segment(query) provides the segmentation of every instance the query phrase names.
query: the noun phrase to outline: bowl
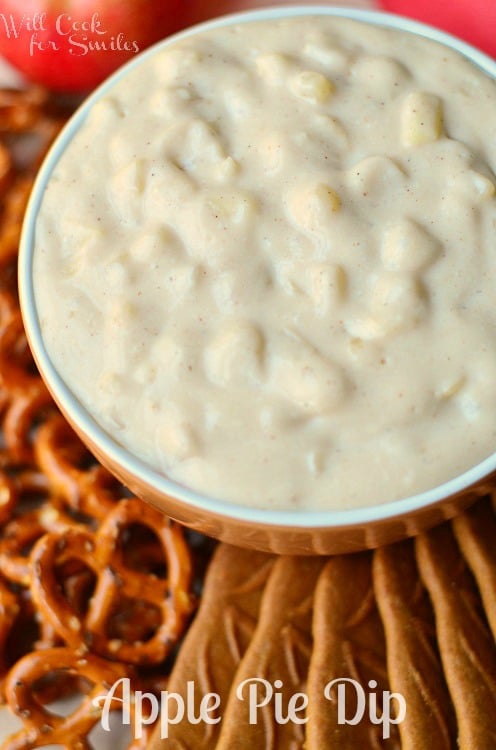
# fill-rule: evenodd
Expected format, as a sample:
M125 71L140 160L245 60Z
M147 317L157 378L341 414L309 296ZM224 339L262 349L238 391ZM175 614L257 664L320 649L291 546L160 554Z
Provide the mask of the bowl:
M162 47L201 31L229 24L268 19L309 15L341 17L404 31L429 38L457 51L492 77L496 79L496 62L456 38L422 24L395 16L369 11L307 6L262 10L223 17L182 32L160 43L128 63L92 94L73 116L52 147L37 177L24 221L19 258L19 281L21 308L29 343L39 370L59 408L78 435L100 462L134 493L184 525L231 544L282 554L324 554L347 553L387 544L417 533L453 516L480 495L488 492L496 469L496 453L458 476L431 489L389 503L345 510L308 511L274 510L247 507L206 496L156 471L113 439L93 418L73 394L69 384L62 379L49 356L42 334L34 293L33 264L35 244L35 225L46 186L59 159L95 103L131 70Z

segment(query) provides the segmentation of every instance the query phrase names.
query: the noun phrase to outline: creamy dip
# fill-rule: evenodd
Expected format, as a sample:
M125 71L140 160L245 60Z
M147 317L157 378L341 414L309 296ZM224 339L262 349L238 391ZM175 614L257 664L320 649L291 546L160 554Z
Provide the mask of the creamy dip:
M437 485L478 463L496 449L496 85L461 56L431 41L400 32L327 16L225 25L176 42L146 59L100 98L56 166L44 196L36 227L35 292L44 341L57 370L92 416L117 441L160 472L209 496L272 509L339 509L395 500Z

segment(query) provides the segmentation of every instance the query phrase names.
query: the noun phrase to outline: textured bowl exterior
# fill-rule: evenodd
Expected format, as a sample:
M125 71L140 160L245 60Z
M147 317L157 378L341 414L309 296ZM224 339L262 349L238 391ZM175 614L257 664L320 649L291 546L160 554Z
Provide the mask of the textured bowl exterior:
M34 300L33 260L36 219L46 184L56 163L93 104L132 68L154 53L156 49L204 28L253 20L311 15L337 16L416 33L447 45L463 54L496 79L496 62L468 45L435 29L395 16L375 12L316 6L293 6L244 13L217 19L176 35L145 52L123 67L86 100L56 140L41 169L33 190L25 219L21 241L19 265L19 287L22 313L29 343L39 370L60 410L98 460L134 493L184 525L231 544L282 554L340 554L373 548L400 540L451 518L481 495L487 493L496 474L496 453L477 466L445 484L412 497L382 505L345 511L271 511L234 505L203 496L155 472L119 445L97 425L74 396L55 370L44 345Z

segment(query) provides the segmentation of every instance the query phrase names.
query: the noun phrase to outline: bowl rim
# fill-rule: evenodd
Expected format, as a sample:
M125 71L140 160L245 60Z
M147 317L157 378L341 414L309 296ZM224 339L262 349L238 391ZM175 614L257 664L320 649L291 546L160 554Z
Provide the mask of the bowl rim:
M46 156L35 180L24 218L19 250L18 277L21 311L30 347L42 375L59 406L102 453L110 458L114 465L122 466L140 482L153 488L162 495L171 497L196 511L207 512L240 522L293 529L319 529L362 526L396 519L438 504L479 483L496 469L496 451L481 462L459 475L431 489L400 499L384 503L348 509L314 510L277 510L241 505L202 494L158 472L111 437L96 421L72 392L53 365L44 344L35 303L33 264L35 241L35 226L45 187L59 159L94 104L131 70L163 48L203 31L238 23L305 16L328 16L348 19L412 33L440 43L461 54L491 77L496 79L496 61L478 49L450 34L425 24L398 15L375 10L321 5L296 5L254 9L226 15L191 26L155 44L128 61L89 95L72 116L57 137Z

